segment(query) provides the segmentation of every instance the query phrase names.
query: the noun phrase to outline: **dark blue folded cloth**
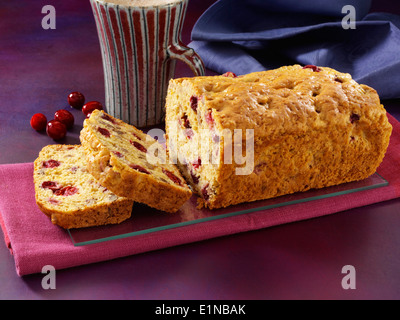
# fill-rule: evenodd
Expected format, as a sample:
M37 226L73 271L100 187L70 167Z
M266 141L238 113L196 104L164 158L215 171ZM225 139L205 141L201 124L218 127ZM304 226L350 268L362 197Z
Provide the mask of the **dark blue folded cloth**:
M377 90L382 99L400 98L400 16L386 13L368 13L372 0L327 0L323 1L311 0L219 0L202 15L193 28L191 46L197 51L208 68L220 73L231 71L239 75L251 72L271 69L296 63L304 65L310 64L330 67L342 72L350 73L356 81L369 85ZM347 18L350 11L341 11L345 5L353 5L356 14L355 29L343 28L342 19L346 27L350 22Z

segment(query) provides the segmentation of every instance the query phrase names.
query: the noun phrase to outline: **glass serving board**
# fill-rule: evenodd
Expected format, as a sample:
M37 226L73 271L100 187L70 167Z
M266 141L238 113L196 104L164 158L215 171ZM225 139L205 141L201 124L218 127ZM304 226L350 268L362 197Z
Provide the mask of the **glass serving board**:
M134 236L146 233L156 232L167 229L208 221L225 218L246 213L270 209L283 206L337 196L360 191L387 186L388 182L382 177L376 173L365 180L363 180L320 189L316 189L282 196L276 198L240 204L216 210L201 209L197 209L197 197L194 196L184 204L180 210L173 214L168 214L138 203L133 204L132 217L118 225L112 225L72 229L67 230L75 247Z

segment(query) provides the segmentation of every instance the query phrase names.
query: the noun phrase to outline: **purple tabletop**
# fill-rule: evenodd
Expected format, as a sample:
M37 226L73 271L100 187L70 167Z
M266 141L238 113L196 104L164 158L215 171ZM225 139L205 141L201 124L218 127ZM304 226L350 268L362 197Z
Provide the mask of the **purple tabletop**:
M56 274L56 289L44 289L42 285L43 273L19 277L16 273L13 257L6 246L0 244L0 299L252 299L400 299L400 276L398 271L400 263L400 200L396 199L327 216L165 249L94 264L60 270ZM37 133L29 125L30 116L38 111L50 116L58 109L68 108L75 115L75 125L62 143L79 143L79 134L84 117L81 111L69 108L66 95L75 90L83 92L88 100L104 101L103 71L97 33L89 2L80 0L60 1L11 1L1 0L0 16L0 164L32 162L42 147L53 142L45 133ZM211 0L190 0L182 37L185 43L190 42L190 32L196 20L215 1ZM44 5L53 5L56 10L56 29L43 30L41 23L44 16L42 9ZM400 14L400 6L393 0L373 1L372 10ZM347 273L341 270L349 265L354 267L356 288L347 288L342 284ZM400 101L383 101L390 113L400 120ZM179 63L176 76L191 75L191 70Z

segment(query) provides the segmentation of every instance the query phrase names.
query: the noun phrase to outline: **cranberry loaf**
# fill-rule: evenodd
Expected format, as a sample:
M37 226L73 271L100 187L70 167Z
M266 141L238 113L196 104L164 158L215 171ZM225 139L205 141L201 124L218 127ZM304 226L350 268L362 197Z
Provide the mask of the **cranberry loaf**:
M269 71L253 73L237 77L232 72L225 75L175 79L170 81L166 103L166 141L170 156L176 158L180 171L200 197L200 205L213 209L240 203L276 197L282 195L364 179L373 174L383 159L388 146L392 128L376 91L368 86L356 83L350 76L329 68L294 65Z
M111 224L117 224L127 219L131 216L133 201L129 199L117 196L98 183L86 169L85 155L82 146L78 145L50 145L44 147L40 152L38 157L34 163L34 178L36 202L41 211L51 218L52 223L66 229L87 227Z
M191 197L192 192L176 166L170 163L165 148L157 141L137 128L111 116L103 111L95 110L85 122L80 135L81 143L85 149L89 172L103 185L118 195L132 199L137 202L143 203L151 207L167 212L175 212Z

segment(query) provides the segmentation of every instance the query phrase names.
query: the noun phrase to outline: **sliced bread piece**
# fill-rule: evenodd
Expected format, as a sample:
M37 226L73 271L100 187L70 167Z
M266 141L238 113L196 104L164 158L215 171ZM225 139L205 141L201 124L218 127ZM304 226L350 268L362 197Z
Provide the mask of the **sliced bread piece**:
M66 229L87 227L111 224L117 224L129 218L132 212L133 200L117 196L109 190L101 185L86 169L86 161L82 145L48 145L41 150L38 157L34 163L34 178L36 202L42 212L48 216L54 224Z
M81 142L85 149L89 172L103 185L119 196L123 196L165 212L176 212L192 195L191 190L175 165L169 161L165 148L157 141L137 128L111 116L103 111L95 110L85 122L80 135Z

